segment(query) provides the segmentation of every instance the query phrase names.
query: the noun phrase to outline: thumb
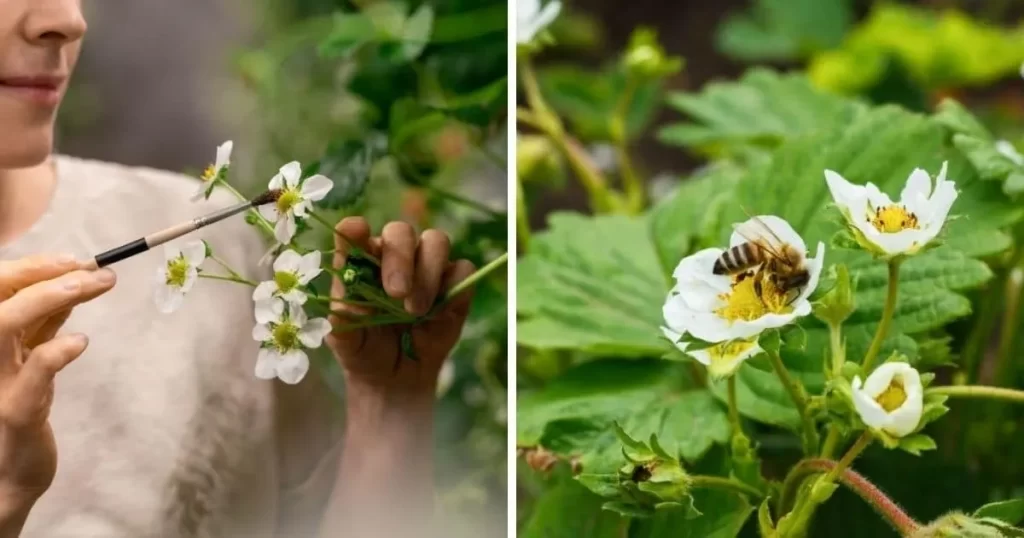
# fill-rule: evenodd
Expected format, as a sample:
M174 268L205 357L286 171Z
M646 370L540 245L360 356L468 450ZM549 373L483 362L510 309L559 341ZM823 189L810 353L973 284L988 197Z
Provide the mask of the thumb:
M5 402L7 418L14 426L24 426L45 421L52 398L52 385L55 375L84 352L88 344L88 338L80 333L61 336L37 346L32 351L12 385Z

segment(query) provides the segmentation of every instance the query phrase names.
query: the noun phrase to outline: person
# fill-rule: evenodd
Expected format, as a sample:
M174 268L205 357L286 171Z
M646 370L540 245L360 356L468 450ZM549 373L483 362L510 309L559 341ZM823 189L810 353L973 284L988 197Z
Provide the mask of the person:
M259 347L253 339L252 290L236 284L201 279L178 312L164 316L153 306L151 287L154 270L164 261L158 248L105 269L90 270L84 260L131 239L235 202L218 190L207 202L191 203L196 180L172 173L53 155L54 119L87 29L79 0L1 0L0 5L0 537L149 537L392 536L424 532L432 510L432 411L438 370L461 334L472 292L461 294L436 316L412 327L415 361L401 359L400 329L382 327L331 333L325 342L346 376L345 426L338 427L338 404L315 374L294 385L257 379L253 372ZM354 244L381 259L383 288L413 313L424 313L438 296L475 270L468 261L449 261L450 244L445 233L429 229L418 236L410 225L392 221L376 236L362 218L345 218L336 228ZM257 263L266 246L241 217L205 228L201 233L222 260L253 277L265 277ZM348 242L339 239L334 265L344 265ZM344 296L344 287L335 279L332 297Z

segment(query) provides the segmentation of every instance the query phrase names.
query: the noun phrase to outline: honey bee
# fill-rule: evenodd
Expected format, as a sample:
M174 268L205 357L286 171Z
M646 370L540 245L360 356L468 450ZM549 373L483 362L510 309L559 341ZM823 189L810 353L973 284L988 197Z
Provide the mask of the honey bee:
M717 275L733 275L739 280L749 277L755 277L755 291L760 297L762 278L768 278L773 286L787 297L787 304L793 301L799 295L798 290L809 282L810 274L804 263L804 254L795 247L781 240L761 219L752 216L748 222L735 226L735 232L747 241L727 250L714 262L713 273Z

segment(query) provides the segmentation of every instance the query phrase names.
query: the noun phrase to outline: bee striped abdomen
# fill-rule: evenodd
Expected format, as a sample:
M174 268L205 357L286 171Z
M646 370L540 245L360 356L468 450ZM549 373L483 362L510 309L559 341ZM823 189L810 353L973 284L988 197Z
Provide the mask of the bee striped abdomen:
M733 247L724 252L715 262L713 269L713 273L719 275L740 272L760 263L762 259L760 248L756 245L748 242Z

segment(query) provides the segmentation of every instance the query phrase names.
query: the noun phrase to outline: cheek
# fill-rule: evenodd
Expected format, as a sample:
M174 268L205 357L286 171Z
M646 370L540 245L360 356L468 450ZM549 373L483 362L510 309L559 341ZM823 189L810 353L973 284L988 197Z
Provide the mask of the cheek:
M33 166L42 163L51 152L53 144L53 128L54 114L18 100L0 94L0 125L5 126L0 131L0 168L19 168Z

